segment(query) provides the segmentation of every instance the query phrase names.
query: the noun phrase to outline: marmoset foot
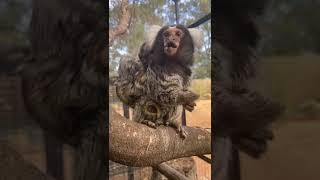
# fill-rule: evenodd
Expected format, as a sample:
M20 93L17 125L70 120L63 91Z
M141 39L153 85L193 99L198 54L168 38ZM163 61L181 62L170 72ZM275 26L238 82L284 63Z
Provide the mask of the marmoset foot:
M179 126L177 129L178 132L183 139L185 139L188 135L188 134L185 129L185 126Z
M156 123L153 122L148 120L143 120L141 123L146 125L152 128L156 129L157 127Z
M165 124L161 121L156 121L155 124L157 126L163 125Z

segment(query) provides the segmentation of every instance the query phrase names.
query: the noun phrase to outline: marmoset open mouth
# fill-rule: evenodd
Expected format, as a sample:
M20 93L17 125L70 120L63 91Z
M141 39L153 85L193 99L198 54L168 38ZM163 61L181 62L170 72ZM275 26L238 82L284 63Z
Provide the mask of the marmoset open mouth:
M166 44L165 42L164 50L165 54L169 56L172 56L176 54L177 52L177 51L179 44L177 43L171 42L167 42Z

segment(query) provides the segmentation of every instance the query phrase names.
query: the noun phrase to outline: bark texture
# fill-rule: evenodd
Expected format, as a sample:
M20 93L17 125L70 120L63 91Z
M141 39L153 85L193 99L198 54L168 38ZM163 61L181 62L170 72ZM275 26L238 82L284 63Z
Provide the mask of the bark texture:
M113 41L115 38L115 37L120 35L124 33L126 33L125 32L129 25L130 15L130 11L129 13L128 7L129 3L128 0L122 0L121 5L121 18L118 25L116 27L112 28L109 29L109 46L111 46Z
M130 166L155 166L163 162L183 157L190 157L190 156L207 154L211 153L211 133L203 129L199 128L186 127L186 131L189 135L184 139L176 132L176 130L170 127L163 127L161 126L156 129L151 128L144 125L126 119L111 109L109 109L109 154L110 160Z

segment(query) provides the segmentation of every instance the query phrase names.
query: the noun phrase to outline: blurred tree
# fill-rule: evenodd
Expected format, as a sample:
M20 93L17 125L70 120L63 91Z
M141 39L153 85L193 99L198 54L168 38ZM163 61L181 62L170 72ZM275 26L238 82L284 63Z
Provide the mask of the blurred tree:
M8 1L1 1L0 4L0 42L2 43L15 45L19 45L27 43L27 39L26 37L31 16L31 0L12 0Z
M264 20L266 23L262 28L265 37L264 42L265 47L263 49L262 53L265 55L302 55L306 53L311 53L318 54L320 51L320 24L318 23L320 16L320 0L307 0L303 1L295 0L280 0L275 2L270 6L268 14Z

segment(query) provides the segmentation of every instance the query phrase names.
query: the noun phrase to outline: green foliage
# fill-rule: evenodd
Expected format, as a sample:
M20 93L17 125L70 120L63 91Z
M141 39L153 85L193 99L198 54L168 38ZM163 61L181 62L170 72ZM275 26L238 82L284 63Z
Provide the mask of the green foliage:
M266 24L262 28L265 32L264 36L268 38L265 39L265 47L263 50L263 54L268 55L299 55L310 52L315 53L320 53L320 23L319 25L320 13L319 9L320 7L320 1L308 0L303 1L293 0L292 1L284 0L274 1L273 6L269 10L269 12L263 24Z
M196 79L211 78L211 63L210 58L207 58L212 55L205 52L199 52L195 54L195 61L196 59L195 66L193 68L193 78Z
M205 78L207 79L193 79L191 83L191 89L196 92L196 93L200 95L200 98L198 99L207 100L211 99L211 79Z
M26 43L27 38L26 37L26 33L28 25L28 21L30 20L30 13L28 7L31 3L31 1L15 0L11 0L9 1L4 1L0 3L0 41L1 43L12 44L22 44Z

